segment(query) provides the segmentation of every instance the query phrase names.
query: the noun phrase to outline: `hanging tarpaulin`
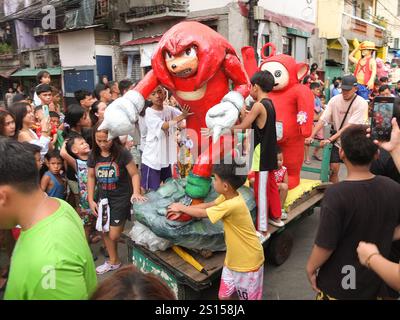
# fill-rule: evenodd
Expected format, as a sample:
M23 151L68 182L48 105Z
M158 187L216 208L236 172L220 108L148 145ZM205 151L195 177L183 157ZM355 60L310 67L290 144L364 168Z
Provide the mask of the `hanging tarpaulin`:
M79 7L71 10L67 11L65 17L65 29L73 29L81 27L88 26L92 25L94 20L96 4L96 0L82 0Z
M140 66L142 67L146 67L151 66L151 59L156 47L157 47L158 43L152 43L150 44L145 44L140 46L140 55L141 59Z

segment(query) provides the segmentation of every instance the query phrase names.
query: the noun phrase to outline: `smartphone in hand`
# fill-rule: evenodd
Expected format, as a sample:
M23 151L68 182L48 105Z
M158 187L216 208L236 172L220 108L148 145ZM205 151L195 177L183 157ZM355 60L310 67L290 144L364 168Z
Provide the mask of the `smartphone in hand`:
M44 117L44 118L48 118L50 117L49 112L49 107L48 105L44 105L42 106Z
M395 97L375 97L373 103L373 107L371 121L371 136L374 140L383 141L389 141L390 139L392 127L391 123L392 119L395 115L395 107L396 101Z

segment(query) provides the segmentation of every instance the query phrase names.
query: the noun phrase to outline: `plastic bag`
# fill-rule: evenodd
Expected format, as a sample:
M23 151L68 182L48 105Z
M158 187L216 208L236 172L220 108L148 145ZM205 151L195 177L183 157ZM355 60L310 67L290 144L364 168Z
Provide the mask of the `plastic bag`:
M208 219L194 219L187 222L171 221L166 218L167 209L168 205L174 202L182 201L184 196L181 192L184 188L186 183L185 179L180 179L176 180L170 179L156 192L150 192L145 196L149 199L143 203L138 202L133 204L135 219L149 228L154 234L171 242L177 245L191 249L206 249L212 251L223 251L227 248L225 246L223 226L221 221L213 225ZM253 221L255 221L255 211L256 205L254 199L253 191L246 187L241 187L238 191L241 193L252 215ZM204 202L210 202L216 199L218 195L212 187ZM179 200L177 194L182 195Z
M152 252L160 250L164 251L172 245L170 242L157 236L148 228L139 222L135 222L135 223L132 229L129 233L129 237L138 244L147 248Z

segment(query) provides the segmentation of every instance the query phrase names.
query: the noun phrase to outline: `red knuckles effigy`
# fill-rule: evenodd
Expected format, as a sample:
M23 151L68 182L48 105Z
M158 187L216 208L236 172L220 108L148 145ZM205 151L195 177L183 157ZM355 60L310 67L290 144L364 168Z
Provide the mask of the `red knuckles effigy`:
M195 130L199 136L195 138L196 142L200 136L200 129L206 127L205 119L207 111L213 106L219 103L229 91L229 79L233 82L234 90L240 92L245 98L249 93L249 83L247 75L234 49L225 38L212 29L198 22L190 21L177 24L167 31L161 39L152 58L152 69L138 85L133 89L140 92L146 98L159 84L170 90L180 105L189 105L194 115L187 118L187 127Z
M249 93L250 87L247 74L232 45L218 33L210 28L198 22L191 21L178 23L164 34L157 47L152 58L152 69L134 89L140 93L145 98L159 85L169 89L180 105L188 105L194 114L186 118L186 127L193 130L188 130L189 138L196 143L201 139L200 129L206 127L206 115L209 109L218 104L229 92L229 81L233 81L234 91L238 92L245 98ZM200 155L199 159L194 166L193 170L196 174L190 177L192 185L196 183L196 178L201 185L200 181L211 177L212 161L202 161L207 157ZM208 192L204 186L197 186L192 190L200 190L199 195ZM205 153L211 155L215 153L211 143ZM187 221L190 217L186 215L182 215L176 220L181 221ZM194 146L200 152L200 143Z
M272 92L269 93L269 98L273 101L276 113L276 120L278 144L281 148L283 153L284 163L288 170L289 182L289 189L292 189L298 185L300 181L300 173L304 155L304 140L311 135L313 123L314 107L314 96L309 88L299 83L308 74L308 65L304 63L298 63L290 56L282 54L275 55L275 46L271 43L267 43L262 49L262 62L258 68L253 47L242 47L242 54L245 67L250 78L258 70L266 70L272 73L275 79L275 86ZM265 56L264 53L269 46L272 50L270 56Z

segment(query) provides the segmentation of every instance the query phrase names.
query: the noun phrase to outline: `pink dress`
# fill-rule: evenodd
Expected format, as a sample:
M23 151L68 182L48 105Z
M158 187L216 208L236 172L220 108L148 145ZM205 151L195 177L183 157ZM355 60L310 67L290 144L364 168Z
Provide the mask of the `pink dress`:
M284 181L285 174L287 173L287 168L284 166L283 165L280 169L276 170L273 171L275 177L276 183L283 183Z

